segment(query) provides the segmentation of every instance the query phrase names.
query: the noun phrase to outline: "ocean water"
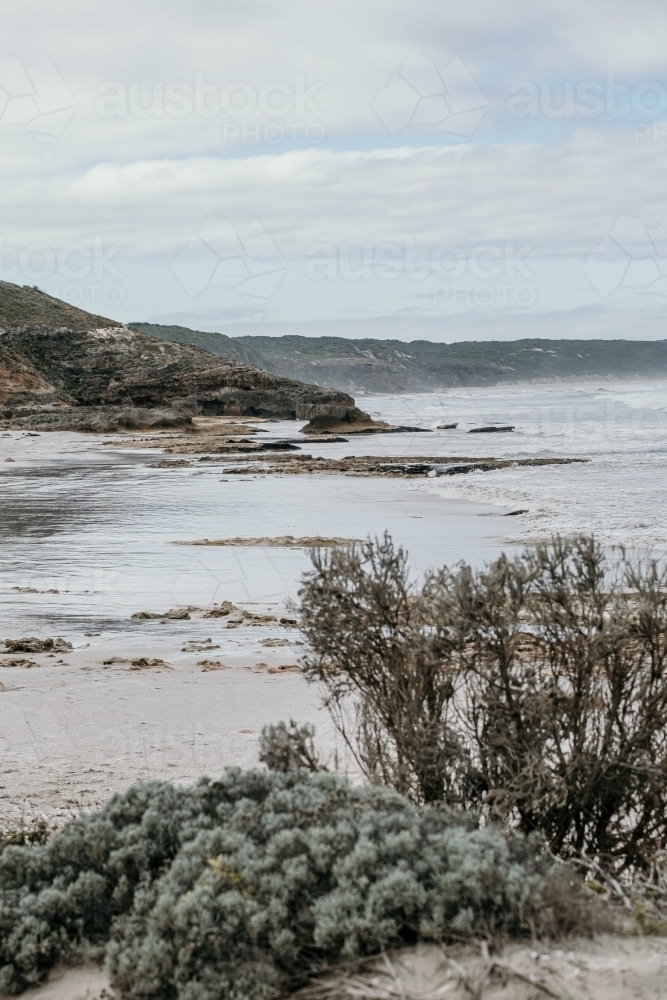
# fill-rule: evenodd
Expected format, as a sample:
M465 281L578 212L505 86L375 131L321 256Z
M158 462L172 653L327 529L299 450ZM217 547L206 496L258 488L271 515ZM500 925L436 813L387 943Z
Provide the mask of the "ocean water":
M139 779L156 778L187 784L230 765L254 766L258 759L258 737L263 725L290 718L316 725L318 748L354 773L314 685L277 667L296 663L303 650L298 629L275 626L227 628L225 619L137 620L131 614L189 605L207 608L223 599L256 611L279 611L297 591L310 557L304 550L272 548L210 548L173 545L175 540L292 534L366 538L387 531L408 550L413 573L464 559L478 565L530 539L555 532L593 531L606 541L667 552L667 384L509 387L407 396L372 396L357 402L376 417L422 429L316 445L302 440L303 452L333 456L356 454L457 457L578 457L582 464L537 468L518 467L427 479L379 479L334 475L268 476L250 466L246 475L225 475L225 463L197 463L185 468L155 468L160 451L107 446L101 438L85 435L8 433L0 436L0 637L62 636L75 647L62 658L38 656L39 670L3 664L0 703L0 816L17 820L43 815L60 821L80 809L89 809ZM128 660L140 656L161 657L171 668L130 671ZM270 423L262 438L298 437L299 425ZM469 434L470 429L495 423L515 426L511 433ZM190 651L185 640L212 638L213 654ZM209 655L229 668L204 673L199 659ZM267 648L266 637L280 638L285 645ZM440 423L458 423L455 430L436 430Z
M408 481L324 475L271 476L249 469L247 475L225 475L224 465L194 463L190 468L154 468L162 453L104 446L101 439L72 434L30 436L14 434L0 439L0 603L3 635L61 635L76 643L103 644L124 635L136 642L157 635L157 623L131 619L134 611L160 612L189 605L206 608L225 599L271 611L297 595L301 575L311 566L307 550L254 547L187 547L173 542L206 538L321 535L363 539L387 532L408 550L414 572L466 558L478 564L498 554L504 543L508 521L495 506L415 492ZM161 639L210 635L211 621L160 622ZM295 425L269 424L267 436L295 435ZM319 452L362 446L356 440L353 445L322 445ZM238 629L233 638L246 639Z
M457 389L435 395L367 397L358 404L390 421L432 428L442 423L459 422L456 430L414 436L425 451L424 438L446 438L450 453L502 458L565 457L586 459L585 464L536 468L512 467L488 473L481 472L412 483L411 490L448 499L466 499L512 509L525 509L527 513L513 517L508 541L517 544L553 533L593 532L608 545L621 545L662 554L667 553L667 380L647 383L540 385L486 389ZM469 429L495 423L514 426L513 433L468 434Z
M416 480L395 480L322 475L268 476L250 469L245 476L224 476L224 465L170 469L153 468L160 452L109 447L93 436L66 434L30 436L16 431L0 437L0 595L4 634L62 634L81 642L92 631L91 643L130 632L137 640L157 627L131 619L132 612L192 605L207 607L224 599L276 608L295 595L309 560L307 551L270 548L187 548L172 543L184 539L292 534L364 538L388 532L408 550L414 573L464 559L476 565L530 539L558 532L596 532L605 542L667 552L667 382L596 385L545 385L453 390L437 394L375 396L358 399L358 404L376 417L422 430L351 438L348 443L302 444L306 451L334 457L351 454L505 458L566 457L586 459L582 464L501 470ZM197 633L212 626L205 621L161 625L161 636ZM296 436L299 424L267 424L264 438ZM470 429L495 424L515 426L512 433L469 434ZM55 594L19 593L17 587L59 591ZM436 430L441 423L458 423L455 430ZM505 517L519 508L527 513Z

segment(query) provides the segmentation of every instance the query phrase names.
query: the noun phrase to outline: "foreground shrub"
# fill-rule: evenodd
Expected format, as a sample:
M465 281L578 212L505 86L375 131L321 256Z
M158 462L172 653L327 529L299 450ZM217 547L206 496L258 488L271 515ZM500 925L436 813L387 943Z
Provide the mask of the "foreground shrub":
M311 771L328 770L320 760L314 744L315 728L309 725L300 727L291 719L289 725L283 722L265 727L260 738L260 761L273 771L284 772L301 768Z
M113 798L100 812L76 819L42 845L7 846L0 856L1 989L16 992L41 979L56 961L106 950L113 984L123 995L150 1000L271 1000L299 984L312 968L421 937L444 939L499 932L515 935L539 925L549 882L545 860L537 845L526 838L507 838L495 829L475 830L463 819L439 807L419 807L392 790L370 785L355 789L338 776L299 770L282 773L229 770L219 782L203 781L191 789L176 789L167 784L143 784Z
M328 708L367 778L391 785L419 802L439 801L528 834L539 830L555 853L574 856L587 851L617 871L632 867L649 871L652 859L667 846L667 571L654 561L634 563L623 554L612 562L592 537L537 544L512 560L504 555L480 573L465 565L428 574L421 588L411 584L405 553L385 540L349 549L317 550L300 592L302 625L311 649L304 663L308 678L323 682Z

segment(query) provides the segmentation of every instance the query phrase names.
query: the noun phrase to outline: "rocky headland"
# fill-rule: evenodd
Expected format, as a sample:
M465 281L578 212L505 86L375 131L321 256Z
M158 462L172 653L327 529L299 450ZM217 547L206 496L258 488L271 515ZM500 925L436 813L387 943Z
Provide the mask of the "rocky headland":
M137 323L135 328L164 340L200 346L211 352L251 363L277 375L289 375L354 393L405 393L432 392L458 386L485 387L506 384L601 380L607 381L664 378L667 373L667 341L550 339L532 337L515 340L447 342L358 339L347 337L288 335L281 336L233 335L199 331L177 326ZM442 337L448 340L454 331L443 326Z
M277 376L252 365L216 355L193 345L167 342L118 323L71 306L36 289L0 282L0 422L3 426L35 430L70 430L100 432L140 428L191 427L195 416L235 416L308 420L321 432L329 427L371 428L374 421L355 406L354 399L346 393Z

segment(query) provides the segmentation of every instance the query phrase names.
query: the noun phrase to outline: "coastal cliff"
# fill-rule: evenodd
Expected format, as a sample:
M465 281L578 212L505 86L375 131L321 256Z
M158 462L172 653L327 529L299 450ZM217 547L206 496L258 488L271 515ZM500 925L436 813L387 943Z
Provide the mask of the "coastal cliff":
M199 345L212 353L250 362L277 375L285 374L355 394L435 392L454 387L485 387L507 384L600 380L634 380L667 377L667 341L548 339L534 338L509 341L459 342L446 343L290 335L286 336L228 336L218 333L189 330L185 327L138 323L134 326L143 332L164 340Z
M0 418L11 425L49 429L78 429L106 431L124 427L179 426L198 416L238 415L339 423L365 423L370 420L355 407L354 399L346 393L277 376L252 365L214 355L197 346L167 342L108 319L79 310L37 290L0 281Z

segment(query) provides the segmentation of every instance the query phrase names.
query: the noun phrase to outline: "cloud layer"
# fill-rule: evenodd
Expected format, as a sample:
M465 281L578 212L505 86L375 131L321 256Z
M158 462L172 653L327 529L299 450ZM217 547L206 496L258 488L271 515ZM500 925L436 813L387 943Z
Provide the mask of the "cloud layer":
M47 184L41 171L19 177L0 191L4 237L17 243L41 240L58 244L74 240L85 231L102 233L132 254L176 253L211 213L225 216L239 225L259 216L285 255L302 255L318 244L377 244L409 238L432 247L447 241L465 246L500 241L511 235L531 243L536 255L587 253L613 225L620 214L635 216L654 228L667 213L667 190L663 182L667 165L667 143L648 152L634 141L630 130L591 133L582 129L558 144L521 143L348 151L302 150L229 159L208 157L100 163L83 170L50 171Z
M656 336L663 308L636 264L622 289L609 277L592 286L581 265L623 216L643 230L656 230L667 214L664 180L667 156L667 81L662 79L667 11L665 4L547 0L537 8L523 0L498 5L485 0L439 9L426 0L408 6L393 0L357 5L345 0L326 10L300 0L281 4L203 0L105 4L65 0L56 9L42 0L30 0L14 10L3 37L6 58L0 61L0 230L3 276L62 292L85 281L118 284L116 312L130 309L135 318L178 315L210 328L248 311L231 284L219 284L218 300L200 275L184 289L175 282L173 264L213 217L240 233L260 224L285 266L286 276L264 307L267 323L311 322L329 328L393 315L402 330L407 313L431 330L429 291L400 281L389 292L381 273L322 285L307 279L311 255L333 255L339 279L350 260L374 259L387 245L406 271L414 250L452 261L452 245L470 260L506 258L508 243L529 262L534 299L521 308L537 318L569 311L582 335L613 336L620 316L633 315L633 335ZM474 108L466 136L452 134L442 115ZM613 239L602 245L602 263L628 260ZM245 274L262 267L260 257L245 256ZM606 322L598 317L616 309L620 314ZM635 248L638 261L652 252Z

